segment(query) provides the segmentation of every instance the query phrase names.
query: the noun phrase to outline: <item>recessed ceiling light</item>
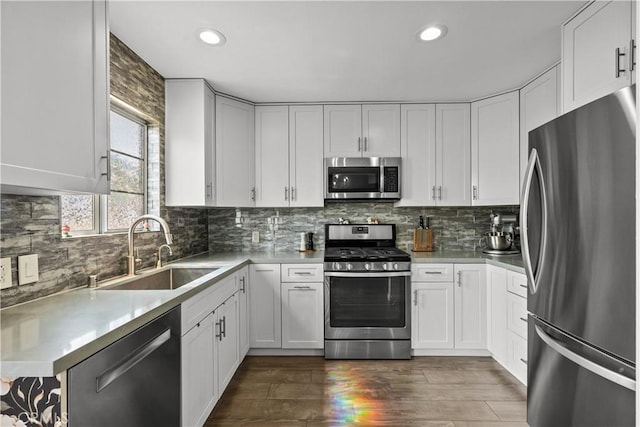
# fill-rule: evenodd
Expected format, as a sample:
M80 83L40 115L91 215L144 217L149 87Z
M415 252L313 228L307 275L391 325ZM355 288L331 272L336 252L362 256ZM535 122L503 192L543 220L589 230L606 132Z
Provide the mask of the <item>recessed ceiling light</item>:
M418 32L417 36L419 41L433 41L440 38L444 37L447 33L447 27L443 25L431 25L426 27L425 27Z
M210 29L204 29L199 31L199 38L205 43L211 45L218 46L223 45L226 41L225 36L220 32L216 30Z

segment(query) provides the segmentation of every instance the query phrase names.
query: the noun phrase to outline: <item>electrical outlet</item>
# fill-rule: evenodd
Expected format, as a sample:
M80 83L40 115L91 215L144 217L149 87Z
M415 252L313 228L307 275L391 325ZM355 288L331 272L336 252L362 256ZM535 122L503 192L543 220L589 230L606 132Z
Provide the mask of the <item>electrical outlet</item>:
M252 243L259 243L260 239L259 231L253 231L252 234Z
M11 257L8 257L0 259L0 289L4 289L12 286L11 263Z

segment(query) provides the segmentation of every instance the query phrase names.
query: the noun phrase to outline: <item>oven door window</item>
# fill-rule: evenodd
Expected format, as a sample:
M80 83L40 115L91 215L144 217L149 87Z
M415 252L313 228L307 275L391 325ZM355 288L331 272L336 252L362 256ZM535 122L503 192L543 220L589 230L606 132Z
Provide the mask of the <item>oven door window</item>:
M380 169L377 167L330 167L328 170L328 187L330 193L351 192L380 192Z
M406 288L406 282L404 277L379 278L361 277L330 277L330 327L337 328L378 327L397 328L402 328L406 326Z

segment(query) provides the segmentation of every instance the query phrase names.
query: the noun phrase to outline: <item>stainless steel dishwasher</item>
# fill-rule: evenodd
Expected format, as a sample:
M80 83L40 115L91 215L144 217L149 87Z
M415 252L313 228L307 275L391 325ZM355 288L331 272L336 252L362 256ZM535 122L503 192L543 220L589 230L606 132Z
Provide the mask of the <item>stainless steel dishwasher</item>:
M102 427L179 426L181 417L180 387L180 307L177 307L119 340L70 369L68 373L68 419L70 427Z

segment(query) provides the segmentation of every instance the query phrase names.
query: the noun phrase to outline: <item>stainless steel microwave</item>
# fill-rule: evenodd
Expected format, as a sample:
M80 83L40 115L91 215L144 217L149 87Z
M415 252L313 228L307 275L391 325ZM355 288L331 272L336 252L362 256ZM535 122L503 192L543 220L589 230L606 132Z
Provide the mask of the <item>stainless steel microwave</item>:
M348 200L369 200L373 199L393 201L400 199L400 173L401 159L397 157L373 157L369 158L325 158L324 162L325 180L325 200L331 201Z

